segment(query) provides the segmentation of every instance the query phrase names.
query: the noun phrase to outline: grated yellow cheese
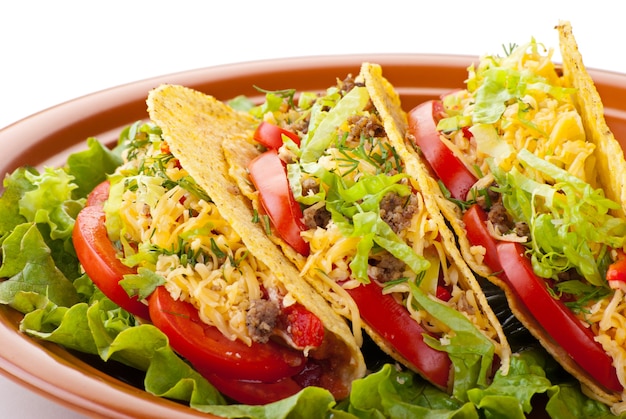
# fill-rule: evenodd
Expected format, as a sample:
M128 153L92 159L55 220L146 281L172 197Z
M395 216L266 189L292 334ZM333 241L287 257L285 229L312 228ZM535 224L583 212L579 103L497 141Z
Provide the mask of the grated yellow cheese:
M515 150L527 149L538 156L566 170L583 180L594 185L596 176L596 169L593 157L595 146L592 142L585 141L586 136L582 120L570 95L563 95L557 98L550 96L545 92L532 89L532 95L526 94L521 100L525 109L520 109L520 103L516 101L507 105L501 119L494 124L499 134L499 138L509 144ZM442 134L442 141L447 145L469 170L475 173L477 167L480 173L486 174L490 172L486 159L486 155L478 151L475 139L466 139L462 130L458 130L448 135ZM503 60L502 65L522 72L541 71L540 75L545 76L554 86L563 86L564 81L557 77L554 66L550 61L551 54L541 55L528 51L518 61ZM472 95L465 90L455 94L462 105L464 115L470 117L474 110Z
M136 175L136 188L126 188L122 196L119 215L123 225L124 243L138 243L139 248L151 247L159 250L157 260L151 268L165 279L165 286L174 299L190 302L197 308L202 321L219 329L222 334L232 340L238 339L249 345L252 341L246 322L246 314L251 301L263 297L263 289L269 290L270 298L278 299L286 294L266 265L249 254L241 239L220 214L214 204L198 197L177 184L168 190L163 185L163 176ZM151 147L137 159L130 160L117 171L121 173L130 173L137 170L139 164L147 164L161 153L158 147ZM173 158L163 170L170 180L180 180L188 175L184 169L177 167L176 162ZM181 254L189 255L182 261ZM133 248L125 245L127 252Z
M604 298L596 302L578 315L582 320L590 324L596 340L601 344L603 348L612 358L619 382L626 388L626 300L622 291L618 289L610 296ZM626 411L626 404L617 404L611 408L616 415ZM626 390L621 398L626 400Z

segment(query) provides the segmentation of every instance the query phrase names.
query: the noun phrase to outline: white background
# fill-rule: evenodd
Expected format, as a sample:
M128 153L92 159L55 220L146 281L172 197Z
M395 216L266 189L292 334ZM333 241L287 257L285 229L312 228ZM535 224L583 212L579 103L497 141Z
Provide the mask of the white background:
M2 1L0 8L0 128L59 103L107 88L154 76L214 65L293 56L366 53L421 53L466 54L501 53L503 44L527 42L532 37L558 50L556 32L553 28L561 19L570 21L587 67L626 73L626 26L619 1L570 1L530 0L521 1L447 0L422 2L415 0L344 1L340 0L276 1L270 0L250 2L233 0L212 1L110 0L100 2L84 1L19 1ZM5 418L76 418L81 416L28 391L0 376L0 405Z

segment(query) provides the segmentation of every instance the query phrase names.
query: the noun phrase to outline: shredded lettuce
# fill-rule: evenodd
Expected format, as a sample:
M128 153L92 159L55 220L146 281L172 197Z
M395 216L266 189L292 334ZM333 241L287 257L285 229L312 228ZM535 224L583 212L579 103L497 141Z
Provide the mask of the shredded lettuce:
M539 91L550 95L554 97L559 98L574 92L574 88L566 88L555 85L545 78L530 71L520 71L515 68L517 60L530 48L536 53L539 45L533 41L525 46L516 48L510 56L504 58L492 56L490 60L485 59L475 73L470 72L471 77L468 81L468 89L475 91L475 103L472 118L474 124L492 124L497 122L503 114L510 100L521 100L525 95L530 94L534 91Z
M511 156L514 154L514 149L509 143L501 140L494 126L489 124L476 124L469 129L473 136L476 142L478 151L492 157L497 165L499 166Z
M364 109L369 100L369 95L366 88L357 86L348 92L324 117L318 125L312 124L313 129L309 135L302 140L301 147L301 163L305 163L316 162L336 137L336 128L344 123L350 115L354 114Z
M445 323L452 331L443 342L428 335L424 335L425 342L435 349L447 352L454 367L454 374L453 395L460 400L466 401L468 391L472 388L486 386L490 374L495 352L495 345L485 336L481 333L469 319L459 312L442 303L431 298L421 290L416 283L409 283L413 297L417 306L428 312L434 317Z
M533 268L538 275L547 278L556 277L558 273L574 268L592 285L605 286L605 276L601 269L605 264L602 259L608 257L608 248L622 248L626 243L626 221L611 215L609 210L619 208L618 204L605 197L602 189L595 189L589 184L570 174L566 171L536 156L527 150L521 150L518 154L518 160L528 169L524 175L516 168L506 173L494 167L493 173L499 185L508 191L503 196L503 203L516 219L526 222L530 227L532 239L531 246L531 257ZM530 177L533 170L552 180L553 184L537 182Z

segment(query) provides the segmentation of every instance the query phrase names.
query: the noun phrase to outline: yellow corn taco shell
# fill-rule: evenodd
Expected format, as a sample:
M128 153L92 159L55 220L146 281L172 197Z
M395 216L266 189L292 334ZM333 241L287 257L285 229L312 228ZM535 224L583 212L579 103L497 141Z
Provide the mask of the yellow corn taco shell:
M238 112L212 97L181 86L163 85L150 92L147 102L150 118L160 127L172 153L195 180L211 197L224 218L241 238L251 253L266 264L282 283L291 296L319 318L324 324L329 345L324 350L330 351L323 356L332 360L337 380L350 389L350 382L365 375L365 363L358 346L345 321L338 316L312 287L300 277L298 271L267 237L258 223L253 222L253 211L229 174L221 147L223 143L234 142L251 136L256 124L254 120L246 114ZM313 349L310 355L315 356Z
M569 85L577 89L577 93L574 99L582 118L587 136L587 141L593 142L596 146L595 151L597 158L599 180L605 192L606 196L622 205L621 217L626 213L626 163L623 150L606 123L603 105L599 94L590 76L586 70L569 22L561 22L557 27L559 34L560 44L563 60L563 74Z

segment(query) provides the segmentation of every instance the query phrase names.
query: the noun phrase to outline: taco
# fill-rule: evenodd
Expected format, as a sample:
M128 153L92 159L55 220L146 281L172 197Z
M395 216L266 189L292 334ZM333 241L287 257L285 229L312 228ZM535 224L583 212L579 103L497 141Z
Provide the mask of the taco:
M252 213L228 176L223 160L212 158L202 164L208 175L197 175L196 160L189 161L188 153L180 152L181 144L198 146L200 156L214 152L198 145L206 134L227 142L248 134L254 121L216 101L212 102L199 114L179 109L179 93L192 100L195 92L166 87L151 93L148 100L151 123L133 125L124 148L124 163L90 195L87 205L77 217L74 238L78 256L88 275L109 298L139 318L148 319L168 337L171 346L224 395L244 404L263 404L283 399L313 385L329 390L338 401L349 394L352 382L365 374L364 360L348 326L303 279L280 251L263 243L268 240L259 225L252 222Z
M624 304L626 225L626 165L623 152L606 124L599 95L586 71L568 21L557 25L563 64L561 69L552 62L552 52L535 41L508 50L506 56L486 56L470 67L466 87L417 106L408 113L409 127L406 142L414 146L412 153L426 162L428 176L423 177L423 188L431 188L442 212L456 233L459 246L468 264L478 275L489 279L506 292L512 311L564 368L578 379L589 394L610 405L616 414L624 410L626 343L623 336L626 308Z
M380 65L364 63L357 78L350 76L323 92L297 92L289 90L267 92L266 102L251 109L258 126L253 135L206 146L221 146L230 165L230 176L238 182L242 194L248 197L270 237L297 267L301 275L340 314L351 322L354 335L361 342L363 329L391 358L464 401L468 388L487 384L497 369L506 374L511 351L500 324L479 284L455 245L453 235L428 191L421 189L412 173L420 174L414 165L420 163L405 150L402 131L397 130L407 124L398 95L383 76Z

